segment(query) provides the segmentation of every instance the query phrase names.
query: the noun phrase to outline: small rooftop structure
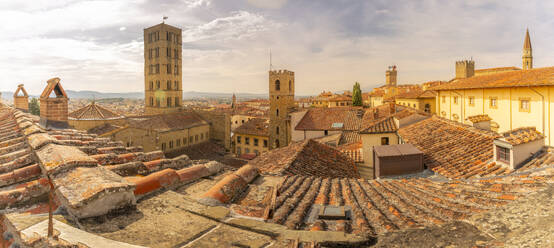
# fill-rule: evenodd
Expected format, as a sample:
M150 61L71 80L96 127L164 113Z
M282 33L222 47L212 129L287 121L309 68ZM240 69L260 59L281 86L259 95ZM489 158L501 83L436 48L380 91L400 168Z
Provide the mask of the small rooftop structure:
M493 119L486 114L481 114L483 115L476 115L467 117L466 120L470 121L476 129L477 128L485 130L491 130L491 120Z
M541 151L544 146L544 142L545 138L543 134L537 131L535 127L523 127L502 133L502 136L494 140L494 159L496 163L507 165L512 170L517 168L531 157Z
M17 89L14 93L13 98L14 96L14 107L25 112L29 110L28 99L29 97L25 89L23 84L19 84Z
M395 145L374 146L374 177L379 178L385 176L393 176L407 174L412 174L421 172L424 170L423 159L423 152L418 149L414 146L410 144L399 144Z

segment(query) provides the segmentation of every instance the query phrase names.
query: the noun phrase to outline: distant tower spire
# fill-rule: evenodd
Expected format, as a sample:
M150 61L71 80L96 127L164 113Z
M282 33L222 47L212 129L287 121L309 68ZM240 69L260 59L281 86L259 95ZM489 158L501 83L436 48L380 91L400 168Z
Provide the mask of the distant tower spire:
M231 105L232 109L235 109L237 105L236 104L236 96L233 92L232 99L232 107Z
M522 68L525 70L534 68L533 67L533 65L532 48L529 33L528 29L527 28L526 33L523 49L522 64Z

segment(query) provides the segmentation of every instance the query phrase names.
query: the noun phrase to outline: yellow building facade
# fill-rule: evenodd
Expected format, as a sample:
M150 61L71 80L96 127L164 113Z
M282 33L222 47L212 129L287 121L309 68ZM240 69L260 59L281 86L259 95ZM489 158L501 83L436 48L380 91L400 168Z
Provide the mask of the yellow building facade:
M233 151L236 156L246 158L252 158L257 156L260 154L269 150L269 120L261 118L254 118L239 127L234 131L233 140L234 147Z

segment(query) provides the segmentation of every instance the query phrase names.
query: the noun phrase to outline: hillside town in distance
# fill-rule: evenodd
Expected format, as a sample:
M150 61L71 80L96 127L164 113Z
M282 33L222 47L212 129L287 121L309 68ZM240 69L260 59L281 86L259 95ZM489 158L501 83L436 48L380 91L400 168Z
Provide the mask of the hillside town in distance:
M153 23L135 36L142 36L143 53L144 77L139 95L84 93L62 77L44 78L40 90L18 83L0 99L0 247L311 247L554 247L554 142L551 138L554 117L554 66L535 67L533 60L542 56L543 47L533 46L532 28L522 31L515 48L522 55L507 61L514 66L482 68L477 58L450 62L454 73L450 78L408 84L399 80L403 72L401 66L382 64L382 82L368 91L364 82L351 82L351 88L340 91L320 87L317 95L298 95L296 89L305 82L296 77L303 71L293 68L270 66L266 73L267 92L259 95L242 92L219 94L190 93L190 83L183 80L183 51L184 27L171 24L165 17L162 23ZM42 92L38 96L27 92Z

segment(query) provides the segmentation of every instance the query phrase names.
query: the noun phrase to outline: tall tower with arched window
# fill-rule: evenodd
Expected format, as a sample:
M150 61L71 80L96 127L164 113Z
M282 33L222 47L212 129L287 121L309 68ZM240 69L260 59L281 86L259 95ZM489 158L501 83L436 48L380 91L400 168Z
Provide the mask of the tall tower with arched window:
M144 29L144 57L145 61L144 65L145 91L145 114L158 114L174 112L178 110L182 104L182 60L181 29L164 23L163 23Z
M294 97L295 81L294 72L286 70L269 70L269 91L270 111L269 115L270 119L269 126L269 135L270 149L272 149L287 146L291 141L291 123L289 113L295 108Z
M526 33L523 49L522 64L522 69L527 70L527 69L531 69L533 68L533 64L532 49L530 38L528 29L527 28Z

